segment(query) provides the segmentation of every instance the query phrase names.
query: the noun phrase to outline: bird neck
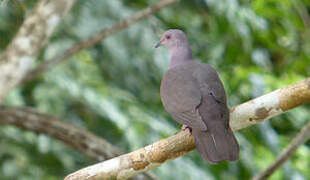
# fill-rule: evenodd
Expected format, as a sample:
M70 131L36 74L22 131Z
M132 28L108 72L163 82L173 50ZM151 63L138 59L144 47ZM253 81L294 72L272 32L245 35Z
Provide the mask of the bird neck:
M193 60L192 57L192 52L190 47L176 47L170 50L171 54L170 62L169 67L170 68L172 68L176 66L180 65L189 61Z

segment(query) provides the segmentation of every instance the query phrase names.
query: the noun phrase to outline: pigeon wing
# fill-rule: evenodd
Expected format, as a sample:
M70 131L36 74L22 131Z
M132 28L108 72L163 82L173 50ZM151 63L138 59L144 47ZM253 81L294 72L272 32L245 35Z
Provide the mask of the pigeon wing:
M195 67L188 64L185 66L179 66L175 68L168 70L164 76L161 84L161 88L160 92L162 101L165 108L171 115L175 120L190 127L204 131L207 130L206 124L202 120L198 110L199 105L201 104L202 98L200 91L198 82L193 76L193 72L189 69Z

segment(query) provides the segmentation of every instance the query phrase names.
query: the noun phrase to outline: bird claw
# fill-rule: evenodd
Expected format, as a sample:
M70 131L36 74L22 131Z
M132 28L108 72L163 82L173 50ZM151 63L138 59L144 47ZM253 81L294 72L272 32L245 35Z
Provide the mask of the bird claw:
M183 125L182 127L182 131L188 131L191 135L192 131L192 128L186 125Z

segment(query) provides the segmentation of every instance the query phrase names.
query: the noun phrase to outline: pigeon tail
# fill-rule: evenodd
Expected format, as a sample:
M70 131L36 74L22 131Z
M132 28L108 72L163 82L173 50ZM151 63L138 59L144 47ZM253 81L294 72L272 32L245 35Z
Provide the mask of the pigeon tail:
M203 157L203 158L211 163L217 163L225 161L236 161L238 158L239 151L239 147L237 142L231 129L229 128L221 128L221 130L219 131L214 132L208 131L202 131L194 129L193 128L193 133L197 150Z

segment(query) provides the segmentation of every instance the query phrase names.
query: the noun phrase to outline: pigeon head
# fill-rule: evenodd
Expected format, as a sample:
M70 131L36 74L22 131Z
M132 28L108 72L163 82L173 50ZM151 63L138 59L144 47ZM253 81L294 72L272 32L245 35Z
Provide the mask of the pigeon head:
M189 46L187 38L184 32L180 30L176 29L171 29L166 31L165 31L160 39L160 40L156 46L154 47L156 48L162 45L166 47L170 50L181 47L187 47Z

